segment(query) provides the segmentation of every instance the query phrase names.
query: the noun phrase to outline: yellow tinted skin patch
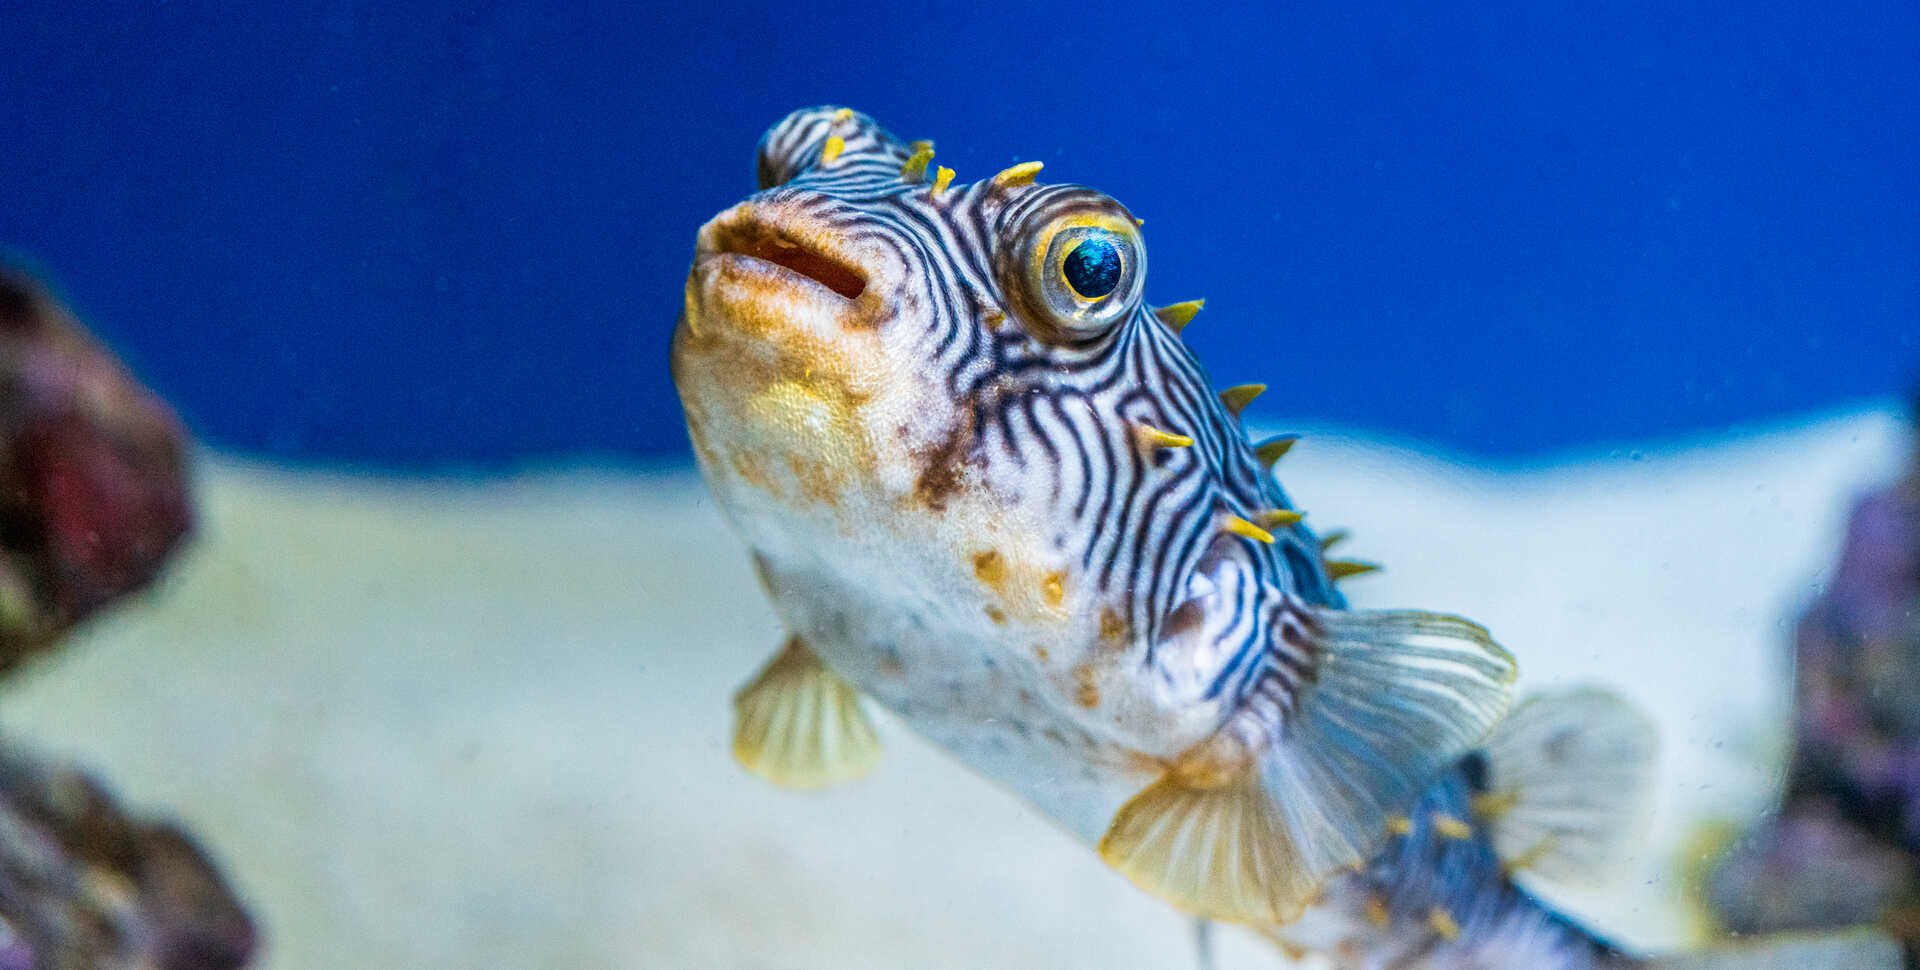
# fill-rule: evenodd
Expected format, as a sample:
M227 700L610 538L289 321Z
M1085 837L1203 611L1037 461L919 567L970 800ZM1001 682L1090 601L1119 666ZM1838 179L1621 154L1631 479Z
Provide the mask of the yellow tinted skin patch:
M869 397L854 390L837 353L805 338L773 332L764 340L789 344L796 352L773 360L750 354L729 355L725 348L733 341L719 335L703 337L682 330L677 369L700 374L706 390L688 409L690 431L704 443L700 453L710 469L724 467L740 482L791 508L810 507L831 510L841 505L845 491L856 483L873 481L879 461L869 445L861 413ZM751 318L735 317L734 326L756 326Z
M731 455L731 463L737 475L748 484L765 491L774 492L774 486L769 478L759 455L749 452L736 452Z
M846 396L819 382L782 381L771 385L753 396L747 408L772 419L800 426L799 430L815 441L841 441L843 446L822 448L818 453L822 458L817 473L828 474L833 472L858 473L863 465L854 444L861 436L854 413L855 407Z
M1047 575L1042 582L1041 590L1044 602L1050 607L1057 608L1063 604L1065 596L1065 584L1066 578L1064 572L1057 571Z
M1076 685L1075 700L1082 708L1093 709L1100 705L1100 694L1096 681L1096 674L1091 666L1081 665L1075 668Z
M797 456L789 456L788 467L799 484L802 494L824 505L836 505L845 485L845 481L835 468L825 463L810 460Z
M1006 562L998 551L990 550L976 555L973 559L974 575L983 583L996 590L1002 588L1006 577Z

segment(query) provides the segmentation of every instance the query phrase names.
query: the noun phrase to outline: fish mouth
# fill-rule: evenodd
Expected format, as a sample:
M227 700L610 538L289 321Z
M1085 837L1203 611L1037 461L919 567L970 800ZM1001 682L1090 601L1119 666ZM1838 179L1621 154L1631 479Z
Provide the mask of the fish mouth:
M868 289L868 275L830 232L816 227L769 218L756 207L743 206L722 215L701 230L695 261L696 272L707 264L724 263L736 272L760 278L768 284L821 289L848 303L858 300Z

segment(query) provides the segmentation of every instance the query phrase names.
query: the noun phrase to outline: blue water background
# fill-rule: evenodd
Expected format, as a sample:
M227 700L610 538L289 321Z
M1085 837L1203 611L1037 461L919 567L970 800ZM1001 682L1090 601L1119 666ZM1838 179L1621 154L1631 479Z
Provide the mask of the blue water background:
M1146 218L1152 300L1209 299L1189 338L1221 384L1260 380L1275 386L1255 409L1266 422L1343 422L1495 457L1701 431L1897 392L1920 361L1920 6L1908 0L1801 3L1315 3L1244 9L1206 4L499 4L479 2L33 3L0 5L0 100L9 116L0 164L0 243L32 257L211 443L271 457L397 467L510 465L587 454L673 456L686 445L664 358L696 227L750 191L756 137L792 107L827 102L858 106L907 137L937 139L940 159L970 181L1018 160L1044 160L1046 178L1101 186Z

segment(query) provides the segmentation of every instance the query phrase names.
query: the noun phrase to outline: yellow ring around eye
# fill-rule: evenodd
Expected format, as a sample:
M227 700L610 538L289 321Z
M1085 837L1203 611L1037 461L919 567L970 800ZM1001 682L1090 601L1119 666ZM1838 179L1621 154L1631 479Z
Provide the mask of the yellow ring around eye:
M1087 305L1096 303L1110 295L1113 289L1099 295L1090 297L1080 291L1067 274L1067 263L1073 252L1077 251L1081 246L1076 245L1058 256L1054 261L1054 270L1061 283L1076 300ZM1120 240L1115 247L1115 257L1120 263L1120 276L1124 277L1129 261L1126 255L1130 244L1129 240ZM1087 240L1095 237L1090 236L1082 238L1081 245Z
M1125 253L1129 247L1139 248L1140 241L1137 229L1129 218L1107 213L1079 213L1061 217L1048 224L1035 241L1030 254L1030 272L1035 280L1045 278L1054 238L1062 231L1079 228L1098 228L1114 233L1125 244L1121 247L1123 263L1126 259ZM1064 277L1065 252L1055 257L1052 271L1075 297L1087 303L1097 302L1098 298L1090 300L1080 295Z

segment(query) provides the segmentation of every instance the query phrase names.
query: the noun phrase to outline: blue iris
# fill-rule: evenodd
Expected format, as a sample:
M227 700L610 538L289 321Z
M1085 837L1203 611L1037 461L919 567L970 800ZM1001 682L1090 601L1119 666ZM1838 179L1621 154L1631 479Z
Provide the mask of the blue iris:
M1063 266L1064 277L1074 291L1084 299L1098 299L1112 292L1118 284L1122 268L1120 254L1112 241L1104 238L1094 237L1081 242L1066 256Z

